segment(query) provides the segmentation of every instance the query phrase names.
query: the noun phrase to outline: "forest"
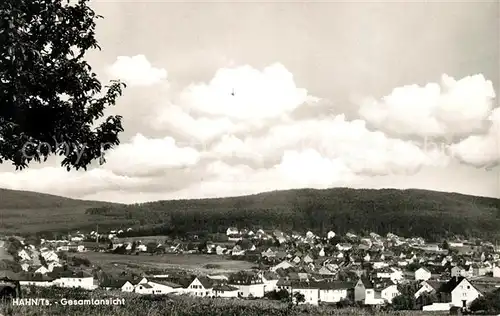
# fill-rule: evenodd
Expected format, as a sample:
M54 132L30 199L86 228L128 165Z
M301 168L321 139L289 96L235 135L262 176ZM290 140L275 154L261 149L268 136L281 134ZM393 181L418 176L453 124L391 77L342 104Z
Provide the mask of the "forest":
M278 191L240 197L210 199L176 200L127 205L111 205L87 208L86 214L90 216L106 217L113 220L122 219L134 224L134 230L127 234L131 236L150 235L180 235L192 233L224 233L228 227L246 228L255 230L260 228L304 232L308 230L324 235L330 230L343 234L350 231L360 234L372 232L383 234L390 232L407 237L418 236L431 240L438 240L454 235L496 239L500 226L500 203L498 199L422 190L407 190L385 189L380 190L337 188L321 190L309 189Z

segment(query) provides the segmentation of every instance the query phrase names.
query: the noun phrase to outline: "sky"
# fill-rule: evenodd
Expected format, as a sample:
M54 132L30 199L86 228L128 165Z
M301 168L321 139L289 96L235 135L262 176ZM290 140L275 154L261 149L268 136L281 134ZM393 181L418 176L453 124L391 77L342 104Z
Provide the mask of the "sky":
M97 21L97 37L102 50L90 52L86 58L102 81L120 79L128 84L123 97L106 114L123 114L125 132L121 135L122 145L107 153L105 165L96 164L88 171L65 171L56 157L21 171L6 163L0 166L0 187L48 193L77 198L129 203L168 199L234 196L282 189L347 187L358 188L416 188L485 196L500 197L500 112L497 95L500 83L500 6L498 2L374 2L291 2L178 2L158 1L93 1L91 5L104 19Z

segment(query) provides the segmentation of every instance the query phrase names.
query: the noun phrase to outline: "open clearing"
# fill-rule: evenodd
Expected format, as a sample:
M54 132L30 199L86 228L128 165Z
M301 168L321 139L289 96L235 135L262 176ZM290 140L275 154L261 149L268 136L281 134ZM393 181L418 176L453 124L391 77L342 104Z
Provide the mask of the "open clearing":
M203 273L212 273L233 272L243 270L249 270L257 264L245 261L233 260L228 260L222 257L215 255L193 254L174 254L152 255L147 254L133 255L124 255L108 253L92 252L82 252L74 255L89 259L91 263L99 265L103 267L121 266L126 267L140 267L143 269L180 270ZM215 268L206 267L207 264Z

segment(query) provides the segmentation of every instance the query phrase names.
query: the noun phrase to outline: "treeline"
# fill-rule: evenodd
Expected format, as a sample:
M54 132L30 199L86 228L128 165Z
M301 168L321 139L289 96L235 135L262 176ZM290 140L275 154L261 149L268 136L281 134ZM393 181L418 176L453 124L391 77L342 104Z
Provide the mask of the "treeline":
M437 240L458 234L467 237L477 237L496 238L500 225L499 199L477 197L458 194L418 190L376 190L339 188L323 190L301 190L279 191L242 197L211 199L183 200L163 201L139 204L110 206L88 209L87 214L100 216L111 219L122 219L139 224L129 236L154 235L180 235L190 233L224 233L228 227L259 229L277 229L302 232L310 230L316 233L325 234L330 230L343 234L349 231L360 233L376 232L382 234L391 232L404 236L420 236L430 240Z

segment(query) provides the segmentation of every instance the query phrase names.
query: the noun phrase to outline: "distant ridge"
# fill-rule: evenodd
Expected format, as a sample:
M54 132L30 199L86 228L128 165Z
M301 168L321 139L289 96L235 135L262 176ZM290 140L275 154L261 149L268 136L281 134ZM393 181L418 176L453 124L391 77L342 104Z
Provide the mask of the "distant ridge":
M415 189L400 190L394 189L364 189L334 188L330 189L301 189L267 192L245 196L222 198L160 201L128 205L71 199L41 193L0 189L0 230L30 233L42 231L66 231L74 229L92 230L98 222L101 227L119 228L132 227L144 234L225 232L228 226L291 230L311 230L319 232L331 229L341 234L351 230L384 233L391 232L408 236L413 235L434 239L453 234L467 236L484 236L495 238L500 231L500 199Z

